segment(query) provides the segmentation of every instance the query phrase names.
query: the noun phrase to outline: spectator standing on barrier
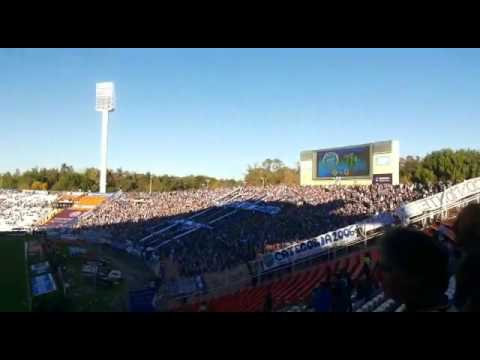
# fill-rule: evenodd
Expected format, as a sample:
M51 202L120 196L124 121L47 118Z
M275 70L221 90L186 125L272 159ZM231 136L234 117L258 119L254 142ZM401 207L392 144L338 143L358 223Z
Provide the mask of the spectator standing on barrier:
M372 286L371 280L370 279L365 273L361 273L360 276L357 287L357 294L356 299L357 301L364 300L368 300L371 296L373 291Z
M450 305L445 294L449 283L448 255L445 249L437 242L425 233L416 230L403 228L390 231L381 240L381 257L380 268L382 272L382 286L386 296L403 303L407 312L444 312L457 311L454 307Z
M381 288L381 283L382 273L378 263L373 266L373 269L371 273L371 281L372 291Z
M368 278L371 274L372 260L369 252L366 252L362 260L363 260L363 266L362 271Z
M352 306L352 302L351 298L352 296L353 284L351 278L351 277L348 271L344 269L341 273L341 277L345 285L345 301L347 302L348 312L352 312L353 311Z
M347 297L347 286L346 282L340 277L339 273L335 273L332 277L332 312L347 312L349 307L346 297Z
M269 290L266 297L264 305L264 312L272 312L273 308L273 300L271 291L269 288Z
M202 303L199 308L199 312L208 312L208 307L207 302L202 302Z
M312 302L312 306L315 310L315 312L332 312L332 293L330 288L330 284L325 281L320 283L320 285L313 291Z

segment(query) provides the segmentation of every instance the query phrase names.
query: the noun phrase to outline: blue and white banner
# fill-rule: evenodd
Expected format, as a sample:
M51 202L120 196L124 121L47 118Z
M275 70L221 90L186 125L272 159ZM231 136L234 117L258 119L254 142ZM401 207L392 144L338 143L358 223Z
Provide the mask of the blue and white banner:
M291 263L300 259L314 255L317 255L327 250L328 248L339 245L345 245L358 239L357 229L357 225L355 224L350 226L335 230L308 240L303 241L284 249L269 253L264 255L262 260L264 271L270 270L276 267Z
M212 227L207 225L190 220L186 219L177 219L179 220L174 220L170 223L175 224L181 226L183 230L189 230L194 229L205 228L212 229Z
M381 213L377 215L369 218L363 221L358 224L359 226L363 226L363 230L365 233L385 227L385 226L394 224L395 220L392 214L388 213Z
M228 207L236 208L240 209L260 212L265 213L270 215L274 215L278 214L281 210L279 206L266 205L259 203L254 203L246 201L242 202L235 202L225 205Z
M47 261L39 263L38 263L31 265L31 271L36 275L38 275L49 271L50 269L49 262Z
M440 210L456 203L461 200L476 194L480 193L480 176L463 182L449 188L444 191L423 199L417 200L404 205L395 212L405 224L409 222L410 219L432 211Z
M56 291L56 286L55 282L51 273L45 273L47 274L40 275L32 278L31 283L31 287L33 295L33 296L37 296Z

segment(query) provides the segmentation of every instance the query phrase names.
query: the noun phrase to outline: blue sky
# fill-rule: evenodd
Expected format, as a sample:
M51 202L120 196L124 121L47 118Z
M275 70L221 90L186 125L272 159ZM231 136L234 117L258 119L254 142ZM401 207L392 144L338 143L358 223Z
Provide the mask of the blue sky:
M248 165L268 158L279 158L291 166L297 161L302 150L359 144L378 140L399 139L402 154L423 155L430 151L445 147L458 148L462 147L479 148L480 118L480 50L476 49L0 49L0 123L2 128L0 171L30 168L34 166L59 166L63 161L79 169L100 164L100 114L94 111L95 83L99 81L115 81L117 94L117 109L111 116L108 167L175 175L201 174L219 177L242 177Z

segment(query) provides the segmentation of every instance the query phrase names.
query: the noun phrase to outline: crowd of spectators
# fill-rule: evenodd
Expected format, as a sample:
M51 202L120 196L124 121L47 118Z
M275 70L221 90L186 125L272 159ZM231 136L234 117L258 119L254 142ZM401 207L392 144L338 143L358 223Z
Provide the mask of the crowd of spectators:
M345 187L341 186L312 187L278 185L276 186L189 190L151 194L145 193L125 193L99 207L87 218L80 221L76 230L79 234L86 229L101 229L110 233L115 240L137 242L160 227L169 220L192 217L199 224L209 214L215 213L218 218L224 216L221 220L214 223L213 229L201 228L184 237L158 249L159 258L169 257L173 262L178 264L180 275L187 277L195 276L203 273L223 271L254 259L264 253L287 246L295 242L313 237L354 223L376 214L393 211L404 203L426 197L443 190L448 184L425 186L419 184L394 186L382 184L380 185ZM233 202L257 202L278 207L282 210L276 215L244 210L233 211L227 206Z
M375 290L379 285L375 275L375 271L370 254L366 253L363 259L362 270L357 279L353 282L352 275L346 269L342 269L334 273L328 275L326 279L321 282L312 292L310 302L310 306L316 312L353 312L353 301L360 302L370 299Z
M0 231L27 230L36 225L47 217L52 210L53 203L58 196L52 195L42 191L30 191L22 192L7 190L0 190Z

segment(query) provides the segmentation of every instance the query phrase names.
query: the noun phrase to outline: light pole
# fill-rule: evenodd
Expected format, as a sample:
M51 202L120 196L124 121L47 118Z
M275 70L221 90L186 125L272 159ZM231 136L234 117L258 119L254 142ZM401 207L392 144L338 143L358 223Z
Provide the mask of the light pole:
M115 108L115 94L113 82L96 83L96 111L102 112L101 139L101 152L100 175L100 193L106 193L107 179L107 161L108 139L108 128L109 112L113 112Z

